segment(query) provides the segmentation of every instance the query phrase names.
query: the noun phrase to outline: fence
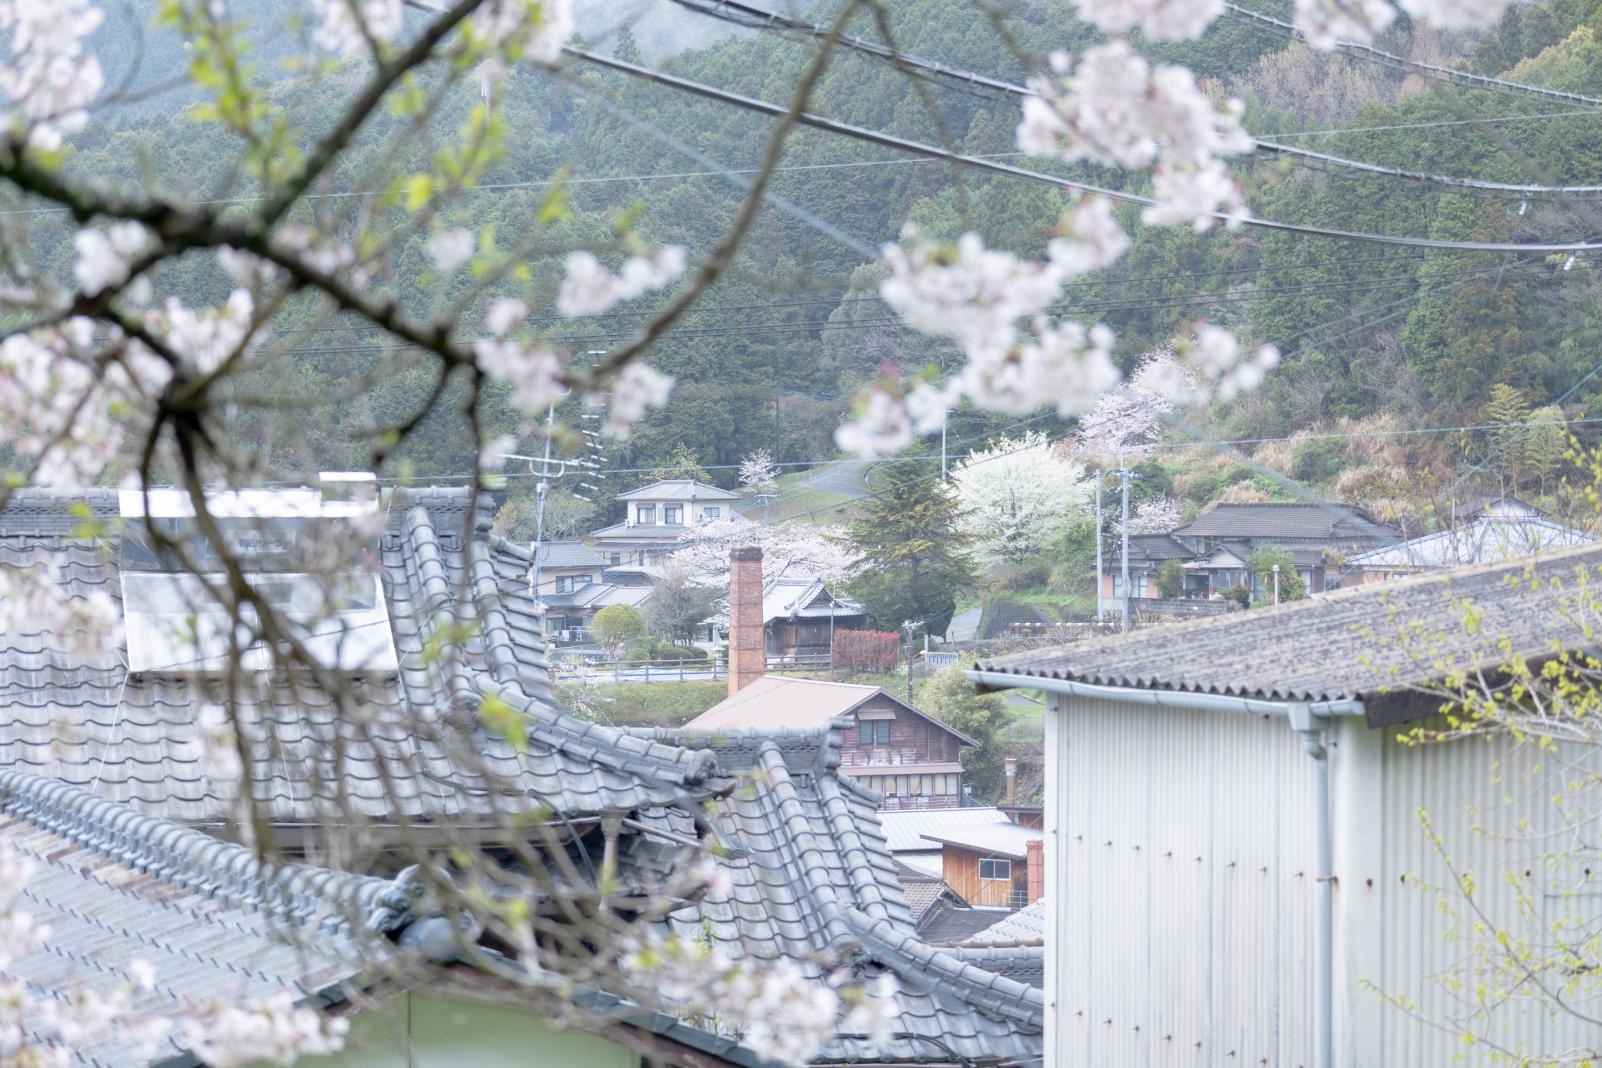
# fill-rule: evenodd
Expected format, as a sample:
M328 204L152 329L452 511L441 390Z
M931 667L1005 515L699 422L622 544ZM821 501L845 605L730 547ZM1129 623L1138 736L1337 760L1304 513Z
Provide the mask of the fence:
M625 682L705 681L727 679L727 664L720 658L674 662L650 661L603 661L557 654L552 666L555 679L562 680L587 678L593 681L618 683ZM827 655L815 656L792 655L767 657L766 672L775 674L830 671L830 659Z

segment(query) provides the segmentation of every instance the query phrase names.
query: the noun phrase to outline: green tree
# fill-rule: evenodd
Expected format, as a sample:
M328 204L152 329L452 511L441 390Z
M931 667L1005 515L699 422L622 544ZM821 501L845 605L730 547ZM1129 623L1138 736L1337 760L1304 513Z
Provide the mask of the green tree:
M1511 481L1513 490L1517 493L1525 437L1529 430L1527 424L1531 416L1527 399L1520 389L1504 383L1497 383L1491 387L1487 401L1482 410L1482 420L1493 427L1488 432L1492 465L1504 478Z
M1293 557L1290 551L1279 547L1263 546L1254 551L1247 561L1248 570L1256 577L1263 592L1260 604L1270 604L1274 603L1274 566L1278 565L1279 601L1284 602L1305 598L1308 594L1306 585L1296 570Z
M679 444L673 450L668 459L667 468L660 476L664 479L690 479L706 483L710 482L711 478L701 465L699 458L687 445Z
M953 729L973 739L976 745L964 749L962 757L964 779L971 785L977 798L994 801L1003 798L1005 787L1006 734L1013 717L1000 694L981 694L962 676L963 666L955 665L936 672L917 693L918 707Z
M1518 450L1518 464L1522 478L1535 481L1544 488L1546 481L1562 464L1569 446L1569 438L1564 413L1559 405L1548 405L1531 412L1525 423L1524 431Z
M1184 586L1184 574L1183 567L1178 558L1166 560L1156 575L1156 583L1159 593L1166 598L1176 598L1182 594Z
M842 540L859 572L849 591L865 605L876 627L899 631L906 621L919 622L928 633L944 634L953 612L956 594L973 587L977 573L968 540L960 530L961 508L947 483L940 481L938 465L928 460L892 459L876 467L870 493Z
M593 619L590 625L591 635L610 659L616 660L621 650L630 643L648 636L648 630L645 620L637 610L626 605L614 604L601 609Z

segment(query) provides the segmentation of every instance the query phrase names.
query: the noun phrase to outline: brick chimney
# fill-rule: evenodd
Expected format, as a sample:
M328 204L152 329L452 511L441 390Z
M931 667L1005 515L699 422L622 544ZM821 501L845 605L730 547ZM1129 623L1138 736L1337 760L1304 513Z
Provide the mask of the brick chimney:
M1041 898L1044 892L1044 873L1043 838L1035 838L1026 842L1026 904L1032 904Z
M755 546L732 549L729 594L730 616L728 655L728 695L732 696L764 674L766 661L763 610L763 585L762 550Z

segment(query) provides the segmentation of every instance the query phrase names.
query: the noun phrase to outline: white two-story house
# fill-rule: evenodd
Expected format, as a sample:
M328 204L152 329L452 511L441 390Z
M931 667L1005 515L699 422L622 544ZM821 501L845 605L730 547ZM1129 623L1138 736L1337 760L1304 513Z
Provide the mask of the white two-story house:
M740 494L691 479L667 479L618 495L616 499L626 504L625 520L589 533L586 540L611 566L647 563L652 556L683 538L690 528L700 523L729 516Z

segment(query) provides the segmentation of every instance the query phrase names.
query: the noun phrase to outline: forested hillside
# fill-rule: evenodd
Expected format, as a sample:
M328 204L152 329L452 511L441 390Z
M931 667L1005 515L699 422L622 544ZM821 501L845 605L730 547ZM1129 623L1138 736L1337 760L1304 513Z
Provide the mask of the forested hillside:
M1572 418L1602 390L1602 319L1595 267L1584 258L1447 255L1254 230L1139 228L1134 208L1120 209L1136 240L1105 274L1069 286L1064 311L1112 325L1128 365L1200 315L1285 351L1284 364L1257 393L1193 419L1222 438L1279 437L1324 427L1424 428L1479 423L1494 384L1517 386L1526 410L1559 401ZM606 457L617 468L653 468L690 455L724 483L742 456L764 447L782 464L825 458L855 389L884 366L955 368L958 354L898 325L878 298L870 255L908 219L941 237L978 229L991 245L1038 254L1067 199L1053 188L951 167L809 130L794 136L768 205L733 270L655 349L652 363L679 380L673 401ZM482 240L558 251L604 241L626 220L646 241L683 243L694 257L713 246L739 202L739 182L760 154L764 122L736 108L577 65L562 79L518 71L503 128L486 129L483 157L461 164L477 185L441 223L472 228ZM1452 85L1385 65L1311 51L1259 22L1224 17L1202 41L1167 49L1246 105L1247 127L1259 138L1406 171L1534 185L1602 183L1602 111L1553 99ZM1262 154L1236 164L1254 214L1315 226L1462 240L1529 240L1601 233L1594 198L1490 194ZM256 386L327 399L318 419L259 428L267 448L310 465L363 465L349 430L396 416L433 378L361 331L307 320L293 347L294 367L263 369ZM135 84L151 87L141 100L111 111L72 147L75 167L119 180L152 175L160 188L207 196L249 196L223 168L225 132L189 121L194 102L157 91L185 54L174 40L150 33ZM838 57L816 95L813 109L841 120L979 155L1012 154L1017 99L978 88L915 80L871 56ZM1572 93L1602 94L1602 3L1556 0L1511 10L1499 27L1475 38L1392 30L1382 44L1390 52ZM810 52L795 38L709 27L685 37L689 12L675 12L672 38L637 40L625 23L596 46L621 57L661 62L685 77L781 103ZM1018 80L1020 61L976 9L944 0L903 0L890 27L901 50L969 70ZM1433 493L1484 454L1484 434L1410 440L1408 487L1347 479L1350 493L1372 500ZM1095 40L1062 0L1020 2L1005 19L1017 49L1036 54ZM249 61L307 128L330 122L337 94L303 92L276 39L262 34ZM575 351L600 350L630 334L661 301L649 298L576 326L539 307L532 314ZM320 190L324 219L352 219L405 190L369 190L360 147ZM448 418L410 440L399 459L420 475L463 471L469 440ZM1016 421L959 410L950 423L958 451L1013 428L1069 430L1049 416ZM1398 465L1334 445L1301 464L1301 475L1326 486L1352 467ZM398 255L418 302L439 296L422 231ZM177 264L196 303L222 300L227 283L208 258ZM464 78L438 120L450 128L473 122L480 87ZM405 116L378 116L360 144L382 145ZM71 231L44 212L29 222L42 242ZM377 386L345 401L341 386L373 374ZM1229 489L1223 476L1192 492L1192 500ZM1079 176L1113 185L1120 177L1086 168ZM112 82L134 62L108 56ZM412 143L420 161L437 150L421 136Z

